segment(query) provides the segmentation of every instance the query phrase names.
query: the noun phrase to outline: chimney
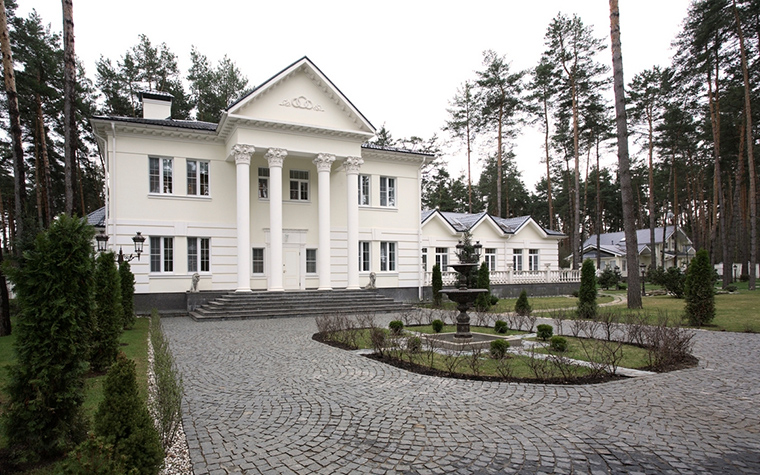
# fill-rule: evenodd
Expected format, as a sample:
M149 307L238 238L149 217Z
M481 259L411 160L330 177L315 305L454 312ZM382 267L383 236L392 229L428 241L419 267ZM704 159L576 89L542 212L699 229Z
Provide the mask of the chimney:
M143 91L139 94L143 107L143 118L148 119L159 119L157 120L171 119L171 108L173 99L173 95L167 92L151 91Z

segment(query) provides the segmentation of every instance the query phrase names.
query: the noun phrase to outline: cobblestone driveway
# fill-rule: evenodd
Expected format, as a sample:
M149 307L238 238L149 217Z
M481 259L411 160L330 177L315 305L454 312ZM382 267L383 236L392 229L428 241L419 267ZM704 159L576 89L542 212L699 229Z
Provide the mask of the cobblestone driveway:
M196 475L242 473L760 473L760 335L699 331L694 352L701 360L698 368L598 385L568 386L464 381L413 374L310 340L316 328L312 319L286 319L257 321L196 323L187 318L167 318L163 322L184 379L186 392L184 423Z

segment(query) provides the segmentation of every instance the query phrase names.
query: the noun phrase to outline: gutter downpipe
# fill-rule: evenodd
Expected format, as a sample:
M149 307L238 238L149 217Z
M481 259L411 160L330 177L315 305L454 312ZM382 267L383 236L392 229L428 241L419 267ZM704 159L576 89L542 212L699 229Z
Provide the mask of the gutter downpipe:
M104 200L105 204L104 209L104 216L105 234L108 235L109 198L109 159L115 147L115 124L111 122L112 135L111 140L111 147L108 146L108 137L99 136L94 126L93 129L93 135L102 142L105 149L102 151L104 167Z
M424 273L421 256L422 252L422 234L421 211L422 202L421 204L422 190L422 170L426 164L426 158L424 158L418 170L418 194L419 200L417 208L418 208L418 260L418 299L421 303L423 299L424 281Z

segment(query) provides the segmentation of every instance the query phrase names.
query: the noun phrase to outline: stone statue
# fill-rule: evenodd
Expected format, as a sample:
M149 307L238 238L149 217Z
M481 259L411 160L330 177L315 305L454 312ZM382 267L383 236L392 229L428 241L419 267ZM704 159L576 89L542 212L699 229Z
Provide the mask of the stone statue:
M363 288L366 289L376 289L376 276L375 272L370 272L369 279L369 283Z
M192 283L191 287L190 292L198 292L198 284L200 279L200 275L198 273L194 273L192 276Z

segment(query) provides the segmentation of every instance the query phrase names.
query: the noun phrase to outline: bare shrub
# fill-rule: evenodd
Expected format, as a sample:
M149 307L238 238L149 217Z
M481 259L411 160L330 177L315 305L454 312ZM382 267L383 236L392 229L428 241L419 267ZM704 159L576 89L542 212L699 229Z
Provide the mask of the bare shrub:
M494 359L495 363L495 368L499 375L503 378L508 379L512 377L514 373L514 364L513 366L514 358L510 355L506 354L501 357Z
M356 319L357 321L358 327L366 329L367 328L371 328L376 327L375 318L375 312L364 312L356 315Z
M491 316L488 312L482 311L474 311L474 326L483 327L489 326L491 320Z
M529 333L533 332L533 330L537 320L536 316L532 314L523 317L526 326Z
M466 358L467 364L472 373L477 376L480 375L480 372L482 364L482 360L483 352L482 348L470 348L470 350L465 354Z
M404 326L408 326L412 325L416 316L416 312L412 309L408 309L401 312L400 318L404 324Z
M383 359L386 355L385 351L386 345L386 338L387 332L383 328L375 327L370 327L370 340L373 351L377 354Z
M564 322L567 318L567 314L565 310L560 309L552 312L551 316L553 321L555 330L555 334L562 335L564 331Z
M561 376L563 379L568 380L576 379L578 376L581 368L577 364L573 364L570 359L558 352L554 351L550 351L545 361L551 366L550 374Z
M442 361L445 368L448 373L453 374L462 361L461 357L463 352L460 348L457 350L447 350L442 353Z
M644 346L645 340L644 330L647 325L647 317L639 313L634 313L632 312L625 315L626 331L625 339L629 343Z
M578 338L585 324L585 320L579 319L574 319L571 324L570 330L573 337Z
M615 315L611 312L607 311L605 312L599 312L597 315L597 320L600 324L600 326L604 333L604 335L607 341L612 341L612 335L615 329L616 320Z
M691 355L693 347L695 332L684 328L677 324L669 327L669 319L666 314L661 314L658 318L657 324L648 326L644 328L645 344L648 350L648 361L651 368L660 370L680 364L687 360Z
M554 375L554 365L540 354L535 351L533 347L529 352L529 357L527 360L528 367L536 378L541 379L551 379Z

